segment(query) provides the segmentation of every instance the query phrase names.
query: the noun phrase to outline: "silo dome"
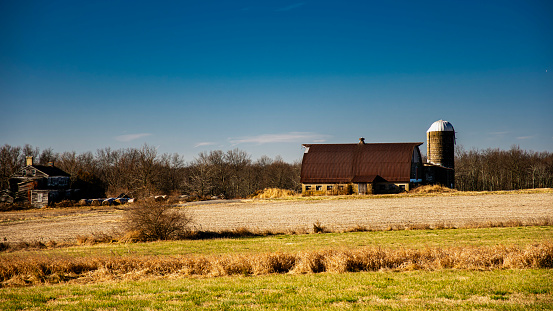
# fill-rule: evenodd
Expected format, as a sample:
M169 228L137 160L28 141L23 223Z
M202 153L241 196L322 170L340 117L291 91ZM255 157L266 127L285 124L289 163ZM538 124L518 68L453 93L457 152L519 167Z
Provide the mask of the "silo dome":
M430 132L450 132L448 131L454 132L454 130L453 126L450 122L443 120L438 120L433 123L427 131L427 133Z

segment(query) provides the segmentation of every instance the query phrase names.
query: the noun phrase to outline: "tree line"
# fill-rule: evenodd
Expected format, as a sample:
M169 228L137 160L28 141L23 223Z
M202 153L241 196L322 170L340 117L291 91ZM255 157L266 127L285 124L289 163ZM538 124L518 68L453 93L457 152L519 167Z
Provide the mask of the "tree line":
M508 190L526 189L535 188L553 188L553 153L547 152L537 152L522 150L517 145L508 150L492 149L466 151L462 146L458 146L455 152L455 175L456 189L464 191L485 191Z
M187 162L178 154L159 154L153 146L145 145L140 148L112 149L108 147L92 152L76 153L76 151L57 153L50 148L41 150L28 144L22 147L6 145L0 147L0 190L9 188L8 178L24 166L26 156L33 156L35 164L47 165L50 161L71 175L73 188L84 189L98 197L103 196L112 197L124 193L137 198L160 194L184 194L202 197L217 196L227 198L243 198L265 188L278 188L299 191L301 187L300 180L301 162L287 163L280 157L272 158L264 156L254 161L247 152L237 149L226 151L217 150L199 153L192 161ZM491 149L466 151L462 146L457 146L455 154L455 169L456 189L464 191L481 191L510 190L532 188L553 188L553 153L526 151L514 146L509 150Z
M57 153L50 148L41 150L28 144L22 147L6 145L0 147L0 189L9 189L8 179L25 165L26 156L33 156L34 164L45 165L51 162L57 167L71 174L72 188L88 188L94 195L112 197L124 193L137 198L163 194L173 195L184 194L197 196L201 198L215 196L227 198L243 198L263 188L279 188L297 190L301 189L299 179L301 166L300 162L291 164L284 162L280 156L273 158L264 156L254 161L247 152L237 149L224 152L220 150L199 153L193 160L187 163L180 154L159 154L154 146L145 145L140 148L114 149L108 148L99 149L94 153L90 152L78 153L74 151Z

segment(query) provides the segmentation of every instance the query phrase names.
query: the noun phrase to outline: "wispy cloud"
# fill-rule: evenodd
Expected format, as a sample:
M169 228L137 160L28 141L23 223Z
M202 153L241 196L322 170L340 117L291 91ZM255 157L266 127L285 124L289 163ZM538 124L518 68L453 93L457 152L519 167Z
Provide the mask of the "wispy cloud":
M217 145L216 144L215 142L201 142L197 143L195 146L194 144L194 148L205 146Z
M306 4L304 2L300 2L284 7L274 10L277 12L287 11L295 9L304 5Z
M535 136L520 136L515 138L519 139L517 140L521 140L530 139L534 137Z
M509 131L499 131L495 132L490 132L487 134L491 135L498 136L506 135L510 133Z
M115 140L123 142L129 142L134 140L153 135L150 133L139 133L135 134L129 134L117 136L114 137Z
M300 142L304 143L315 142L325 142L330 136L321 134L309 132L288 132L290 133L272 134L264 134L256 136L249 136L233 138L229 138L229 142L234 145L246 143L262 144L273 143L281 143Z

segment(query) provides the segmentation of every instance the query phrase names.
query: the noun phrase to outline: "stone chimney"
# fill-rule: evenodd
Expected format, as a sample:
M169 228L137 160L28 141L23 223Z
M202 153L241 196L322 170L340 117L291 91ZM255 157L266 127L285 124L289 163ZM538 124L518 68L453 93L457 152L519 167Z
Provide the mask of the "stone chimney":
M361 137L360 139L359 137L359 144L360 144L364 145L365 143L365 138Z
M26 164L27 166L32 165L33 165L33 157L31 156L27 156L26 159Z

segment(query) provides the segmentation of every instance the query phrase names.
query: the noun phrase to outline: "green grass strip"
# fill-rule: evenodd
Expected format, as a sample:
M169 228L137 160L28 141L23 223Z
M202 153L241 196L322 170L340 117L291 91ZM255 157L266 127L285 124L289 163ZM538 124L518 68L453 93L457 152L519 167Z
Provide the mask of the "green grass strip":
M33 287L0 289L0 304L3 310L37 309L44 310L93 310L104 309L131 310L144 309L167 310L366 310L547 310L553 309L553 269L538 269L510 270L468 271L452 270L396 272L369 272L334 274L327 273L298 275L270 275L251 277L240 276L209 278L188 278L164 280L113 282L86 285L69 284Z
M537 226L533 227L507 227L464 229L418 230L384 231L290 235L282 235L263 237L230 239L193 240L140 243L120 243L37 250L25 250L14 252L2 252L0 256L23 256L38 254L49 256L89 257L102 256L199 255L254 254L254 253L313 251L332 248L336 249L349 248L353 249L366 246L374 246L388 248L401 248L420 249L428 247L436 247L445 248L461 246L479 246L514 245L522 247L536 243L549 242L553 241L553 226Z

